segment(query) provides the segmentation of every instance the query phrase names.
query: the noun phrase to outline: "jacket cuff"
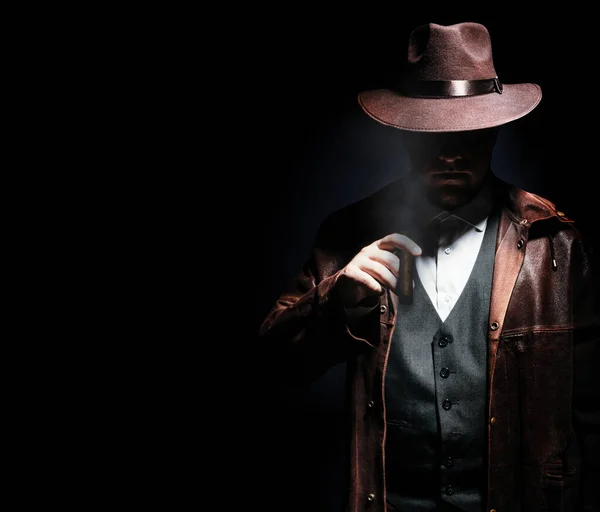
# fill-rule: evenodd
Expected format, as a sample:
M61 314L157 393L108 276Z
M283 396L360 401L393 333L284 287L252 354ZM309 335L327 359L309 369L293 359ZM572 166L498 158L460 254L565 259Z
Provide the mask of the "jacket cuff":
M379 339L380 311L379 313L380 300L379 296L367 298L356 306L346 307L336 292L335 285L341 272L341 270L328 279L324 280L319 287L322 287L319 294L319 306L326 308L334 308L338 310L339 315L334 315L342 321L345 333L354 340L364 343L370 347L374 347L379 343Z

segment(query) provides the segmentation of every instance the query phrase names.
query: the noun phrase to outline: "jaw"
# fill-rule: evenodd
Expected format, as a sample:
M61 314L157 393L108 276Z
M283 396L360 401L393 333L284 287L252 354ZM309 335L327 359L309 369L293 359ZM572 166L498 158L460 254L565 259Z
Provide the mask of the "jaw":
M425 191L429 202L446 210L450 210L458 208L465 205L474 197L474 193L468 187L460 186L454 186L446 185L441 187L428 187Z

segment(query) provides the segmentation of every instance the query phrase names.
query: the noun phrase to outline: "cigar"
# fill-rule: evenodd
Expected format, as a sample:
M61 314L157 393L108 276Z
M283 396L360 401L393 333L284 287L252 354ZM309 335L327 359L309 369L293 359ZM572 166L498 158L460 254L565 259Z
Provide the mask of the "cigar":
M408 305L412 304L413 298L413 264L414 256L406 249L397 249L393 252L399 257L400 263L398 281L395 291L401 304Z

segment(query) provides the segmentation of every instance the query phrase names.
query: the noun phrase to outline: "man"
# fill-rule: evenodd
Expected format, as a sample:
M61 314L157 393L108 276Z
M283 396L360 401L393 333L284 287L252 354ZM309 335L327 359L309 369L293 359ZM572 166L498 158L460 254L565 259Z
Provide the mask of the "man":
M397 90L376 90L360 93L359 102L365 113L380 123L400 130L411 161L411 173L368 197L331 214L320 227L308 262L278 299L260 327L260 337L278 357L280 373L292 382L309 382L339 362L346 361L351 428L348 511L466 511L471 512L598 511L598 441L599 388L592 374L598 364L598 327L587 248L573 222L546 199L501 181L491 170L492 154L499 128L530 113L540 102L542 90L535 84L502 84L494 68L489 32L483 25L469 22L446 26L431 24L419 26L410 34L406 72Z

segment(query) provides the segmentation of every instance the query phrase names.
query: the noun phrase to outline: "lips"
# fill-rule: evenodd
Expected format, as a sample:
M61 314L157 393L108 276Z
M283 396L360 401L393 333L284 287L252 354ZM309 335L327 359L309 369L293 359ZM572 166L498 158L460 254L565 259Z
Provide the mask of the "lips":
M432 175L460 175L458 174L466 175L470 174L469 172L461 169L442 169L444 170L440 170L432 171L429 173Z
M433 172L429 174L431 178L435 179L458 180L458 179L463 180L469 178L470 173L463 171L436 171L438 172Z

